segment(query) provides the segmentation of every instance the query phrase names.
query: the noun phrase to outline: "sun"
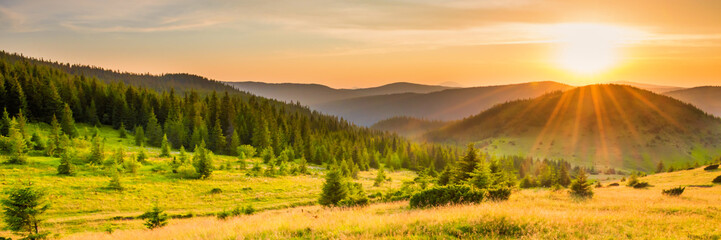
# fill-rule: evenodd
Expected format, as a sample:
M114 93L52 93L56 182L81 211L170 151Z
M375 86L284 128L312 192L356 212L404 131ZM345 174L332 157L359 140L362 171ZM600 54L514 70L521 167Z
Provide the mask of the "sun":
M581 75L595 75L606 71L619 64L619 57L620 45L625 42L629 31L623 28L609 25L590 23L567 23L554 26L555 41L557 44L557 51L556 62L562 68L573 73Z

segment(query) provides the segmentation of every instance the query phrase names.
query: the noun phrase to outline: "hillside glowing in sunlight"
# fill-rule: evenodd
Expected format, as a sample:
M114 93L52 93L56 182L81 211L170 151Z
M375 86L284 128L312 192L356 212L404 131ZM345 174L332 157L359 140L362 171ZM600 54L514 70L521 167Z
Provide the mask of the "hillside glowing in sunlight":
M620 53L622 44L627 43L634 34L632 30L626 29L619 27L608 25L585 23L558 24L554 29L557 45L557 51L556 62L562 68L579 75L588 75L597 74L610 69L618 65L621 60Z

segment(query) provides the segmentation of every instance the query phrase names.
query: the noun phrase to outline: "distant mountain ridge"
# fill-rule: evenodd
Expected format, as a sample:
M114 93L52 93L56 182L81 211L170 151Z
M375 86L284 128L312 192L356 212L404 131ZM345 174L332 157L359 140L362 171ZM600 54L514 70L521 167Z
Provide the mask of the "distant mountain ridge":
M611 84L626 85L650 91L656 93L665 93L684 89L686 88L681 87L671 86L667 86L651 84L633 82L625 81L616 81Z
M664 93L667 95L691 104L708 113L713 114L716 116L721 116L721 86L704 86L692 88L679 90Z
M398 82L370 88L346 89L337 89L318 84L282 83L245 82L224 82L237 89L255 94L261 96L287 102L294 102L298 101L302 104L312 106L319 104L345 99L367 96L403 93L425 93L449 89L449 87L434 85L427 85L404 82Z
M360 125L369 126L381 120L399 116L406 116L432 120L448 121L461 119L480 112L500 103L521 99L533 98L550 92L567 90L573 87L556 82L546 81L517 84L479 87L451 89L427 93L405 93L362 97L342 100L318 105L313 107L323 112L339 116L354 122Z
M677 99L624 85L590 85L562 92L547 94L537 98L503 103L480 113L426 134L424 138L429 141L458 143L475 142L485 151L500 155L523 153L540 158L562 158L572 163L600 168L610 167L637 170L652 170L662 159L667 166L672 165L679 167L698 161L702 163L721 155L721 120Z

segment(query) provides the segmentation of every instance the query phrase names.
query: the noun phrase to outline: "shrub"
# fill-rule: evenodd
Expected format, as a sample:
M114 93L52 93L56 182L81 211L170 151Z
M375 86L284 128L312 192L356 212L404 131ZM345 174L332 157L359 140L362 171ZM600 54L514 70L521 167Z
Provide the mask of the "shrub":
M715 170L719 168L719 164L712 164L714 165L710 165L704 168L704 170L708 171L713 170Z
M197 178L197 172L194 166L190 164L185 164L181 166L176 170L179 175L181 178L192 179Z
M511 194L511 189L506 187L499 187L501 188L492 189L488 189L488 198L491 200L495 201L499 201L508 200Z
M684 192L685 188L680 186L679 187L663 190L662 189L662 194L670 196L678 196L682 194Z
M345 207L365 206L369 204L369 200L362 188L362 185L359 183L349 183L347 187L348 191L348 196L342 200L338 202L338 206Z
M147 212L140 216L141 219L146 219L145 225L148 229L152 229L162 227L168 224L168 216L156 203L151 210Z
M620 184L618 183L612 183L608 185L609 187L616 186L620 186Z
M721 184L721 175L718 176L714 179L711 181L714 183Z
M411 208L419 208L439 206L450 204L473 203L480 203L488 194L488 192L484 190L477 190L465 185L452 185L450 186L434 187L420 192L413 195L410 200L410 204Z
M638 182L634 185L632 187L637 189L646 188L650 186L652 186L647 182L639 182L641 181Z
M219 194L223 192L222 189L218 188L214 188L210 190L210 193L213 194Z
M9 197L0 201L4 215L5 228L19 234L23 234L27 236L25 239L41 239L49 234L46 232L40 232L38 227L43 220L42 216L49 208L46 198L46 193L30 185L11 189L7 192Z

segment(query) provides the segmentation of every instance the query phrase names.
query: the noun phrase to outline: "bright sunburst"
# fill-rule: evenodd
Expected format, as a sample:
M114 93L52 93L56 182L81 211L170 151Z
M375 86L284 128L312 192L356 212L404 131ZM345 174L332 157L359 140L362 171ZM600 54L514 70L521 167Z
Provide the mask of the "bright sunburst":
M556 60L558 65L564 69L579 75L591 75L600 73L609 69L617 65L619 61L619 45L625 42L629 36L630 30L619 27L609 25L586 23L571 23L569 24L559 24L554 29L556 41L558 45Z

